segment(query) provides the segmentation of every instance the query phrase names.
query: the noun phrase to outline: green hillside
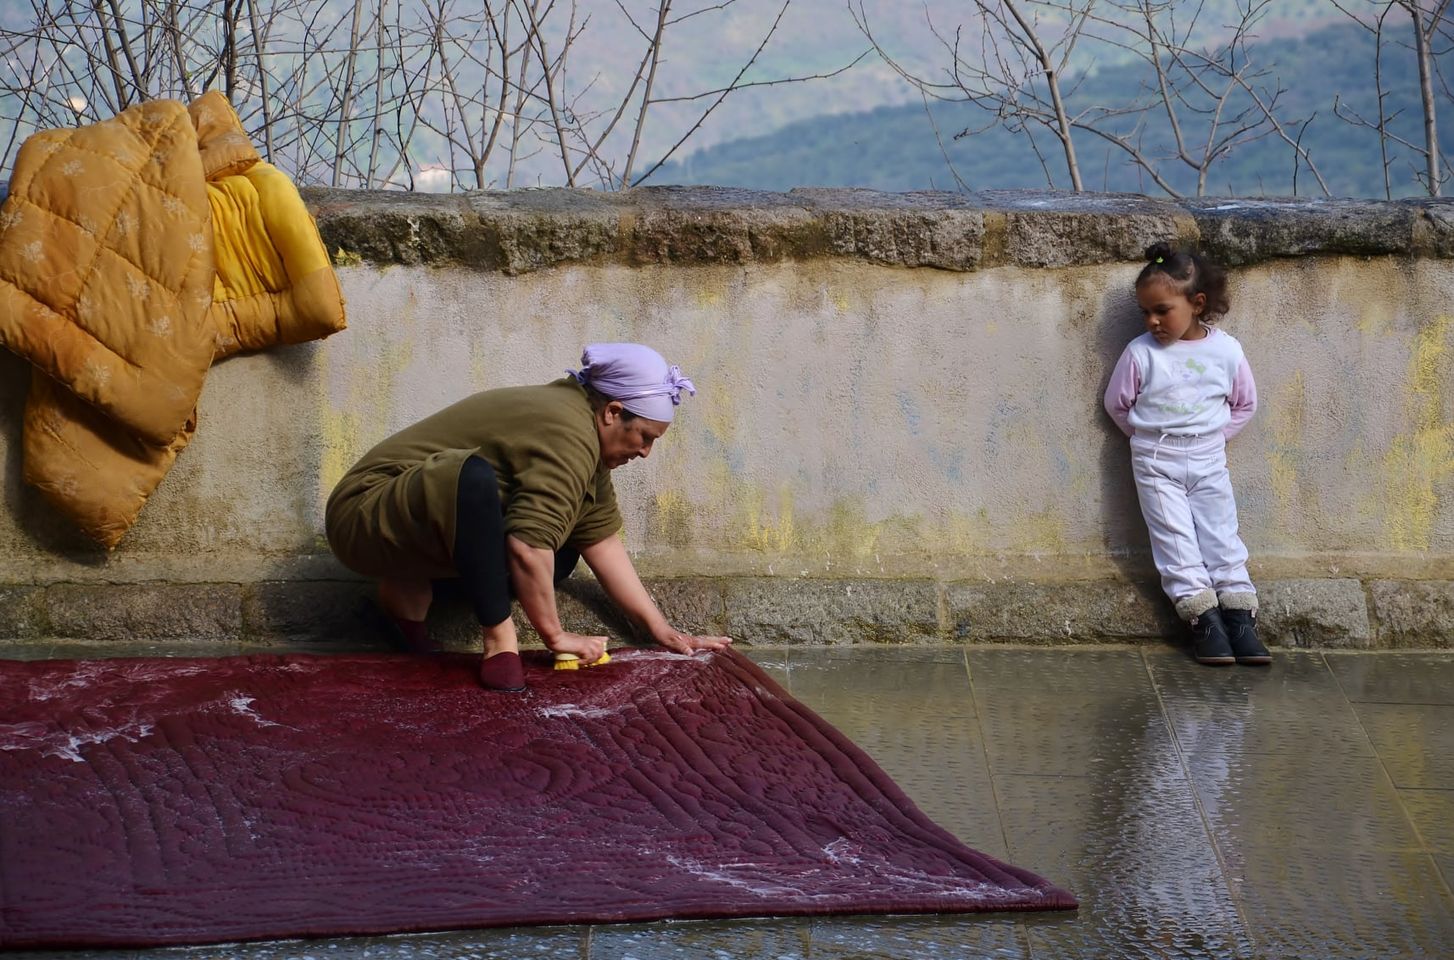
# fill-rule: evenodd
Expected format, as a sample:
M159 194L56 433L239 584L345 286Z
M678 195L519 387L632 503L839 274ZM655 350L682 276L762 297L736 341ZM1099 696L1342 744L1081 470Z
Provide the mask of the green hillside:
M956 132L986 125L988 115L967 104L934 103L933 114L943 140L943 154L923 104L881 107L867 112L815 118L790 124L770 134L723 143L661 168L651 183L714 184L780 190L802 185L861 186L893 191L959 188L944 155L970 189L1070 187L1062 156L1048 131L1036 135L1047 165L1043 168L1025 136L997 128L955 139ZM1353 25L1339 25L1298 38L1263 41L1256 49L1257 63L1273 65L1285 89L1280 115L1286 120L1313 117L1302 138L1335 196L1383 196L1377 136L1338 119L1333 112L1334 95L1367 118L1376 115L1373 36ZM1275 137L1242 146L1213 166L1206 193L1217 195L1292 195L1293 151ZM1156 193L1163 192L1119 150L1087 132L1080 132L1076 144L1086 189ZM1421 140L1416 65L1410 51L1385 44L1384 57L1387 111L1400 114L1393 129L1413 143ZM1092 104L1122 104L1133 100L1148 77L1143 67L1124 65L1098 71L1079 86L1070 105L1073 111ZM1390 172L1395 197L1422 192L1410 172L1417 159L1407 148L1398 148ZM1171 150L1164 114L1152 114L1144 143L1147 155L1166 156ZM1195 173L1179 162L1163 161L1160 168L1180 193L1196 193ZM1454 102L1441 93L1443 151L1454 149ZM1297 180L1297 194L1321 195L1305 168ZM1190 141L1205 137L1205 127L1191 117L1182 119Z

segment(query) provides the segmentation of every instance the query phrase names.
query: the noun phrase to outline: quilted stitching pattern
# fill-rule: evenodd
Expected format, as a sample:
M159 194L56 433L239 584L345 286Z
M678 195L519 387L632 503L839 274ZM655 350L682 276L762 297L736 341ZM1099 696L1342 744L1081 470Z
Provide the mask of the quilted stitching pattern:
M0 889L6 890L0 944L9 947L134 945L544 923L605 922L675 917L1069 908L1075 899L1035 875L975 852L929 821L867 756L736 652L689 657L652 650L624 650L606 668L553 672L545 655L528 662L529 694L505 697L478 688L475 657L267 656L228 659L5 663L0 669Z
M0 341L145 441L168 445L191 415L212 355L212 334L206 323L212 276L210 213L195 132L185 107L171 100L140 104L107 121L72 130L44 131L28 139L17 155L0 243ZM158 317L166 318L167 337L148 335L148 325Z
M259 159L225 97L213 91L186 108L170 100L143 104L99 125L35 134L21 149L9 198L0 211L0 342L31 360L47 377L35 376L26 408L25 478L97 543L111 549L122 538L195 430L195 403L211 360L237 351L321 338L344 328L343 299L315 226L290 180Z

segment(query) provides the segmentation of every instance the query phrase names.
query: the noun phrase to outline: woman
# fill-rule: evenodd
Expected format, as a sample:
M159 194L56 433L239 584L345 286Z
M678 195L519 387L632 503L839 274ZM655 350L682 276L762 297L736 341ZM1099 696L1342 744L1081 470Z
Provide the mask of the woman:
M548 648L593 663L604 656L607 637L572 634L561 627L553 590L583 557L610 598L659 644L678 652L724 648L730 638L693 636L673 629L651 600L617 534L622 524L609 472L648 453L669 427L683 390L695 395L694 385L652 349L638 343L588 345L582 357L582 369L546 385L496 389L475 394L390 437L369 451L341 480L328 500L325 531L335 555L353 571L379 579L380 603L411 650L430 650L425 622L435 578L461 577L482 628L484 652L479 675L486 688L510 691L525 689L516 631L510 615L513 595Z

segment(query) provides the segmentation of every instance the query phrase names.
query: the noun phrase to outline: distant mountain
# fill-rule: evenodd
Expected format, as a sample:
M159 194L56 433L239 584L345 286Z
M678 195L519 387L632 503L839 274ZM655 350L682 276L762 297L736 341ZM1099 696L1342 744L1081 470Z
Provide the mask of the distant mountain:
M674 4L652 86L652 105L640 130L636 124L641 85L632 86L655 23L656 0L580 0L542 7L554 11L545 30L552 58L563 48L567 23L577 33L554 90L569 114L586 118L593 137L604 131L629 90L633 98L601 150L605 164L581 174L584 182L620 176L635 136L642 138L633 173L649 169L643 159L661 156L686 135L684 150L705 151L653 176L651 182L702 177L779 183L821 182L819 170L852 182L952 185L914 89L875 53L830 78L785 84L779 80L833 73L870 48L850 9L866 19L883 51L908 70L927 76L941 71L946 54L942 42L963 25L967 50L978 50L978 28L968 21L975 5L956 0L706 0L699 4ZM261 5L280 14L269 31L272 69L286 76L300 47L301 15L331 36L347 36L353 5L337 0ZM426 124L412 128L406 108L398 125L415 130L409 165L422 189L450 183L443 165L455 163L473 184L469 158L452 152L441 130L450 126L442 95L425 101ZM1330 0L1277 0L1267 6L1255 29L1264 38L1293 38L1346 18ZM983 161L1022 178L1036 166L1015 139L988 134L948 146L951 156L975 158L974 182L995 182L995 170L979 171ZM1224 41L1249 0L1164 0L1202 45ZM31 35L48 10L89 23L113 9L109 5L0 0L0 29L12 42ZM515 184L559 184L565 176L549 123L527 135L512 173ZM1126 68L1126 53L1110 44L1084 42L1076 47L1075 66L1097 80ZM58 105L77 92L73 79L43 42L35 58L52 66L48 81L30 92ZM320 79L311 105L300 114L333 123L339 100ZM385 5L390 19L417 27L427 0L403 0ZM21 97L0 95L0 144L8 141L13 118L26 116ZM936 114L946 137L974 121L972 111L941 105ZM250 133L258 137L263 115L258 97L238 100ZM312 70L324 70L332 56L336 81L342 41L312 56ZM497 148L487 180L496 187L505 183L505 150ZM753 145L741 159L741 139L769 137L773 159L764 169L762 148ZM332 176L332 162L288 171L309 181ZM449 4L464 35L479 6ZM780 13L780 25L749 71L738 76ZM477 63L457 80L477 92L485 70ZM743 84L702 120L720 90L736 81ZM1100 0L1097 13L1124 14L1131 5ZM80 45L62 43L59 48L74 67ZM146 50L167 50L155 30ZM1051 15L1054 5L1037 7L1028 0L1023 8ZM30 61L19 55L5 62L15 71ZM141 7L128 1L118 8L133 17ZM275 98L273 123L287 127ZM12 157L0 154L0 179ZM372 62L366 51L359 63L367 73ZM355 117L360 143L369 133ZM220 12L222 4L193 5ZM152 91L158 95L181 95L172 89ZM301 164L298 153L281 161Z
M984 127L992 118L972 105L931 102L929 109L923 103L883 106L868 111L798 120L770 134L724 142L662 167L649 183L716 184L778 191L802 185L871 187L884 190L959 189L955 174L971 189L1070 187L1059 146L1047 130L1036 135L1044 166L1026 136L995 127L954 139L963 130ZM1382 196L1384 192L1377 136L1334 116L1334 98L1367 118L1377 116L1372 34L1346 23L1296 37L1264 40L1254 49L1255 62L1274 67L1286 90L1279 113L1286 120L1312 118L1301 138L1335 196ZM1292 195L1294 151L1275 136L1241 146L1213 166L1205 192L1214 195ZM1162 190L1121 152L1088 132L1076 133L1076 144L1083 180L1088 189L1162 194ZM1418 144L1422 139L1416 65L1410 50L1384 44L1386 112L1399 115L1391 127L1397 135ZM1078 86L1070 106L1130 103L1150 78L1142 65L1123 64L1098 70ZM1394 146L1390 171L1394 196L1422 193L1410 172L1417 159L1410 150ZM1142 144L1147 155L1163 157L1173 153L1164 114L1152 113ZM1159 165L1178 193L1196 193L1195 173L1183 163L1163 160ZM1442 151L1454 151L1454 100L1440 90ZM1322 195L1305 167L1298 173L1296 192L1303 195ZM1191 116L1182 117L1189 142L1205 139L1205 129Z

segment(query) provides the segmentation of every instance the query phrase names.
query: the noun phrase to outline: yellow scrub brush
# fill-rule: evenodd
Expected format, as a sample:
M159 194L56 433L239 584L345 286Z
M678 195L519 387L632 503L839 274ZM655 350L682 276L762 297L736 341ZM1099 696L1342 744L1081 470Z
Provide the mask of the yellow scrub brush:
M592 663L584 663L577 655L560 652L554 654L554 670L575 670L603 665L611 661L608 653L603 651L601 657Z

